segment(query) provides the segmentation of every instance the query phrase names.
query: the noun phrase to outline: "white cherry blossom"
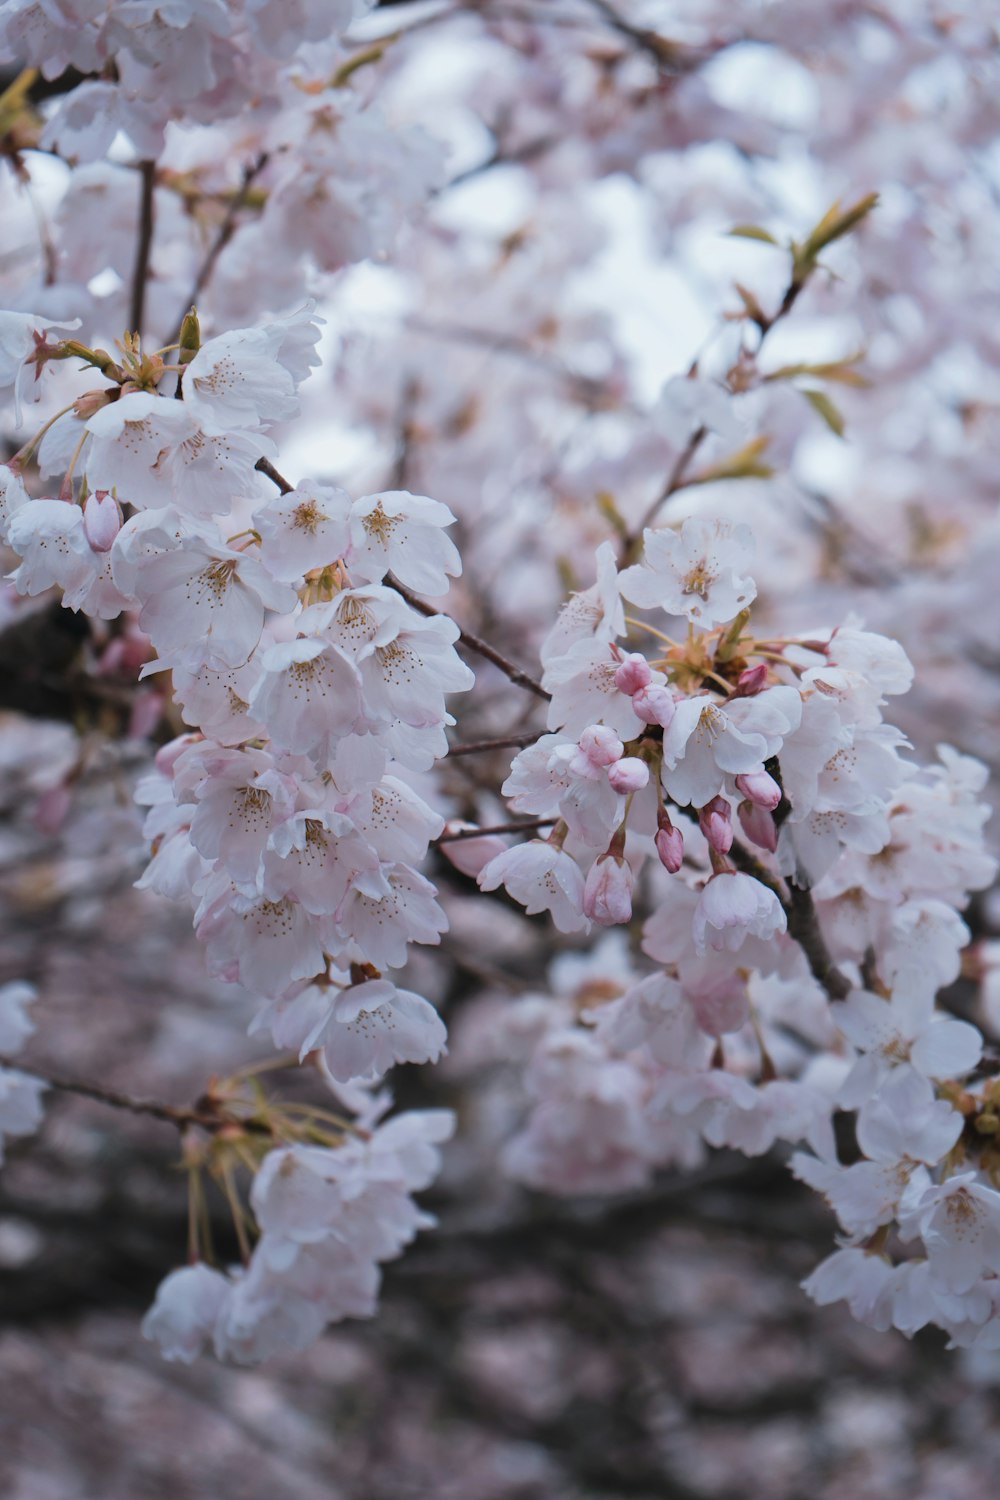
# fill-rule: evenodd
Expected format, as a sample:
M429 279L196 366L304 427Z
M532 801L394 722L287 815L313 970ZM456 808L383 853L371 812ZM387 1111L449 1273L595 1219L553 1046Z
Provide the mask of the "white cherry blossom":
M590 925L583 913L584 880L579 868L569 855L550 843L534 840L508 850L491 861L481 870L477 882L481 890L492 891L503 885L510 895L523 906L528 914L549 911L556 926L562 932L586 931Z
M404 491L388 491L355 499L349 511L350 545L348 564L354 579L379 583L390 571L404 584L420 593L436 596L448 592L448 578L461 574L461 562L457 549L442 528L454 523L455 517L446 506L425 496L412 495Z
M642 608L661 608L670 614L684 616L705 629L730 621L757 596L754 581L742 571L753 552L753 537L748 526L688 518L679 531L646 529L643 536L644 561L626 569L619 577L619 588L626 599Z

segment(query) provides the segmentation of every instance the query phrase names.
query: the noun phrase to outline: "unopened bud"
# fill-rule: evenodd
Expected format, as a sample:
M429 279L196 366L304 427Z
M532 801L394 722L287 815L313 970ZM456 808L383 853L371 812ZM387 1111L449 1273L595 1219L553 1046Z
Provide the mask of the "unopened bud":
M747 668L738 676L733 696L741 697L752 696L763 690L767 683L769 669L766 663L760 663L753 667Z
M772 811L780 804L782 793L780 784L764 770L736 775L735 784L743 796L759 807Z
M85 422L98 411L109 404L118 394L117 388L87 391L73 401L73 410L77 418Z
M629 922L632 916L632 895L634 880L633 872L623 857L609 853L599 857L592 866L585 881L583 897L583 912L591 920L602 926L620 925Z
M731 808L728 802L720 796L716 796L699 811L699 827L713 850L724 855L733 845L733 831L731 817Z
M580 737L579 748L591 765L597 768L609 766L621 758L624 746L614 731L602 725L592 725L585 729Z
M657 724L665 729L669 727L676 710L676 703L670 691L664 686L650 683L632 695L632 706L636 714L646 724Z
M91 549L97 553L106 553L110 550L122 526L122 513L117 501L106 491L99 490L88 497L83 508L83 528Z
M682 834L672 823L665 810L661 810L658 819L658 829L654 842L660 861L670 874L680 871L683 861L684 843Z
M646 763L637 757L624 757L608 767L608 780L614 791L625 794L637 792L646 786L649 780L649 769Z
M615 684L619 691L630 696L651 683L652 673L646 658L638 653L632 653L625 656L615 673Z
M750 801L744 801L739 804L738 815L741 826L747 838L756 846L774 854L777 847L777 829L771 811Z
M196 310L193 306L185 316L181 324L179 336L179 364L189 363L201 348L200 322Z

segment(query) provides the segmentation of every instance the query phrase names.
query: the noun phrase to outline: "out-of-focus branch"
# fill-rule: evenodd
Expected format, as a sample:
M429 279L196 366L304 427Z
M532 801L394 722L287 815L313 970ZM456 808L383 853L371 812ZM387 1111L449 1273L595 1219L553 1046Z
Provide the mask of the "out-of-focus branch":
M139 166L140 184L140 224L131 286L130 317L130 331L141 336L143 326L150 257L154 230L155 162L145 159Z
M182 322L188 308L196 304L199 297L213 274L217 261L234 234L240 212L246 206L251 186L268 161L268 153L262 151L255 160L244 168L239 188L230 201L214 238L198 270L182 314L167 342L172 344L178 340Z
M649 507L634 530L630 531L624 539L623 562L630 561L643 535L644 530L652 524L662 506L684 485L688 468L707 434L707 429L701 425L692 434L683 450L679 453L663 489Z
M449 757L451 758L491 752L511 748L523 748L534 743L539 737L540 731L528 731L514 735L474 742L452 744L449 749Z

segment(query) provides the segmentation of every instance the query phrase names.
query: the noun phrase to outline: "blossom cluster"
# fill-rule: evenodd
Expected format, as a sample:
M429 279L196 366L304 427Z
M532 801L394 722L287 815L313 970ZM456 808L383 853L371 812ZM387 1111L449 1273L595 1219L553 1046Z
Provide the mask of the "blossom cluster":
M264 1157L254 1181L251 1203L261 1233L245 1266L228 1275L200 1261L175 1271L162 1283L144 1323L144 1333L157 1342L166 1358L191 1363L209 1342L219 1357L247 1365L279 1352L295 1352L313 1343L328 1324L347 1317L369 1317L375 1312L381 1262L397 1257L418 1231L435 1221L416 1207L410 1195L430 1184L439 1168L438 1144L450 1135L454 1119L448 1111L407 1112L369 1130L358 1127L335 1149L299 1145L274 1150Z
M461 606L536 640L553 619L558 572L587 577L598 535L595 584L571 595L540 647L548 728L517 755L503 788L513 814L548 832L509 847L505 830L441 846L456 870L550 921L573 950L553 962L550 985L491 1016L490 1055L521 1067L523 1118L501 1153L510 1176L548 1192L617 1193L723 1146L753 1156L787 1143L796 1175L829 1199L845 1239L806 1287L883 1329L941 1325L956 1343L992 1346L1000 1339L1000 1087L980 1032L939 1006L970 937L959 912L996 874L983 842L985 768L946 746L924 767L883 711L912 687L904 648L858 621L826 578L815 609L836 628L776 625L785 593L835 550L834 578L857 582L871 476L833 521L796 469L803 438L844 424L824 385L860 386L856 357L768 365L764 340L807 287L822 311L816 254L841 235L836 205L791 253L791 278L765 306L743 282L723 335L647 409L634 400L620 329L566 293L610 238L578 181L624 172L652 191L654 231L669 242L706 191L698 146L730 139L742 157L779 156L791 128L720 101L700 67L740 34L791 60L823 47L812 143L836 184L897 172L907 186L857 251L868 295L856 300L879 382L850 414L969 515L984 490L995 551L993 463L977 464L966 441L886 420L911 379L951 380L949 353L995 365L990 318L943 316L929 235L958 152L940 140L925 69L975 60L977 84L953 110L962 140L984 140L993 109L979 91L980 30L917 5L911 31L862 5L794 17L784 8L695 6L676 44L592 6L565 28L459 8L427 18L488 42L441 116L479 114L496 147L481 170L519 163L537 195L519 228L465 235L445 213L402 261L420 292L405 344L355 338L334 361L344 423L387 428L402 477L344 489L324 477L287 484L271 463L319 354L323 273L386 257L444 181L442 148L371 95L370 76L403 83L421 32L355 53L341 39L365 1L13 0L0 15L0 59L26 69L3 97L4 205L22 212L45 152L63 163L50 221L34 202L38 247L3 264L0 379L20 431L28 404L45 400L45 425L0 471L0 538L17 556L12 583L20 601L48 594L95 620L108 659L143 672L132 728L183 724L139 785L151 857L140 887L188 903L211 973L251 996L253 1030L314 1067L357 1118L262 1107L251 1131L225 1088L185 1119L185 1165L231 1189L234 1169L253 1171L248 1209L233 1201L242 1267L212 1265L194 1222L194 1264L167 1279L145 1326L169 1358L254 1360L306 1346L334 1319L373 1312L380 1270L428 1221L410 1197L430 1184L450 1121L415 1111L385 1123L365 1090L396 1064L436 1062L446 1050L444 1020L403 974L413 944L437 946L447 915L421 865L455 809L438 767L448 752L449 697L473 686L454 621L412 596L443 597L462 566L447 530L458 514L476 582ZM933 130L934 152L873 136L865 109L833 123L855 53L864 57L872 108ZM886 554L948 545L951 520L880 495ZM38 1126L42 1080L0 1067L0 1141ZM993 237L962 225L958 235L982 301L995 297ZM9 1058L27 1037L24 988L0 991L0 1053ZM709 484L772 478L771 462L788 470L748 499L737 524ZM661 505L690 483L713 498L674 523L653 525ZM717 180L708 197L734 220L754 201L743 181ZM989 546L967 576L992 604ZM901 596L878 588L865 601L885 620ZM995 638L987 608L970 629L985 651ZM920 612L903 590L901 615L920 644ZM950 407L981 422L958 383ZM770 231L749 226L761 254L778 246ZM885 296L886 244L899 297ZM896 66L874 64L891 33ZM33 92L32 68L62 87ZM132 320L114 354L99 346ZM802 541L806 513L824 542Z
M409 782L447 752L445 696L469 689L474 676L454 651L459 629L446 615L413 609L395 585L441 596L462 564L446 533L451 511L429 498L393 490L352 500L342 488L310 480L277 493L255 464L273 449L264 429L297 410L297 387L309 370L319 329L308 308L280 322L220 335L175 368L125 342L122 367L100 366L116 382L88 394L46 425L38 450L43 471L69 455L58 499L30 498L21 476L23 457L3 470L3 537L21 558L12 580L21 595L59 588L63 605L109 621L125 612L148 641L144 674L168 674L188 731L164 746L138 788L153 854L139 887L191 903L210 971L257 997L256 1029L269 1029L278 1048L315 1055L330 1082L377 1079L396 1063L435 1061L444 1049L446 1028L431 1003L386 976L406 963L409 943L436 944L447 924L434 887L417 868L445 822ZM432 1156L418 1152L415 1168L394 1123L380 1128L359 1167L356 1144L291 1156L272 1153L255 1181L252 1207L263 1232L252 1267L225 1316L245 1332L218 1334L217 1348L261 1350L315 1336L327 1320L373 1306L377 1262L397 1252L423 1221L414 1210L393 1207L390 1186L424 1186ZM282 1163L282 1186L293 1163L350 1183L338 1189L345 1204L360 1202L359 1172L375 1176L365 1212L387 1211L392 1230L360 1229L341 1295L330 1286L299 1315L279 1308L280 1335L256 1331L281 1289L304 1277L318 1250L292 1265L283 1239L270 1232L277 1189L267 1186ZM23 320L31 345L9 377L16 383L39 348L53 354L39 321ZM182 1285L198 1307L221 1276L206 1270ZM396 1141L403 1158L383 1154L385 1141ZM427 1127L437 1139L443 1127L437 1115ZM331 1227L337 1257L345 1235ZM294 1338L283 1319L302 1324ZM328 1280L325 1260L313 1275Z
M635 887L646 872L654 893L641 947L661 968L645 977L608 941L572 974L576 1004L520 1000L500 1032L520 1039L531 1113L504 1153L512 1175L552 1192L606 1192L642 1186L656 1168L699 1162L707 1145L760 1154L779 1141L809 1144L792 1159L794 1171L831 1200L849 1240L806 1284L819 1301L845 1297L859 1317L908 1332L935 1321L960 1342L995 1342L1000 1324L1000 1201L992 1149L997 1103L977 1027L941 1012L935 996L956 978L969 931L955 909L992 880L996 864L982 847L984 767L943 746L939 766L923 769L904 758L905 740L881 718L886 697L907 691L912 669L896 643L848 624L798 640L758 641L750 632L749 535L744 527L688 521L678 530L646 531L642 560L618 572L610 544L600 549L596 584L570 600L543 649L551 732L516 757L504 789L513 808L550 821L552 833L492 858L478 873L484 891L502 884L529 912L547 910L563 933L630 923ZM859 1161L840 1165L833 1126L835 1112L856 1112ZM660 642L652 659L618 644L628 630ZM898 1265L891 1259L890 1227L909 1248ZM643 610L644 618L625 617L623 600Z

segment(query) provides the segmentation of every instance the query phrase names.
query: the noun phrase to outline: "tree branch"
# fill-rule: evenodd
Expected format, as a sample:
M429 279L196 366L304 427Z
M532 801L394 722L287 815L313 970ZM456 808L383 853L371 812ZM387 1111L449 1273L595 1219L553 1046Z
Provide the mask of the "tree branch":
M551 694L537 681L502 655L498 650L476 636L460 627L459 640L468 648L495 665L513 682L547 701L551 699ZM390 574L385 581L387 586L392 588L415 609L426 617L442 615L450 619L446 611L442 611L422 600ZM256 463L255 468L272 480L283 494L291 493L293 487L267 458L261 458Z
M176 343L188 308L194 306L211 277L218 259L235 232L239 213L245 207L252 184L269 160L268 152L262 152L255 161L244 168L240 186L230 202L212 243L198 271L186 302L184 311L167 343Z
M635 529L629 532L625 538L623 561L627 561L641 540L645 529L651 525L663 504L684 485L687 469L707 434L707 429L700 425L692 434L684 448L678 455L663 490L648 508Z
M536 742L539 737L539 731L528 731L509 736L472 742L454 744L449 747L449 757L458 757L512 748L523 748Z
M144 319L146 292L154 227L155 162L146 159L140 165L140 220L138 241L132 279L130 309L130 331L141 337Z
M494 835L534 831L543 828L553 826L560 820L556 817L494 825L483 828L466 829L454 833L441 835L438 839L431 841L435 845L478 838Z
M117 1109L154 1118L180 1129L195 1124L207 1129L217 1129L220 1121L214 1114L210 1115L195 1109L171 1106L152 1101L136 1099L130 1096L87 1081L70 1079L42 1071L15 1058L0 1055L0 1067L23 1073L40 1080L49 1088L87 1098Z
M466 647L498 667L512 682L549 702L552 696L539 682L506 658L495 648L470 632L460 628L459 639ZM446 613L425 602L389 574L385 580L386 584L397 592L414 608L427 617L432 617Z
M812 973L833 1000L841 1000L850 992L851 984L833 962L819 923L811 891L791 883L783 884L749 851L735 839L728 856L737 867L771 889L778 898L786 914L788 935L802 947Z

